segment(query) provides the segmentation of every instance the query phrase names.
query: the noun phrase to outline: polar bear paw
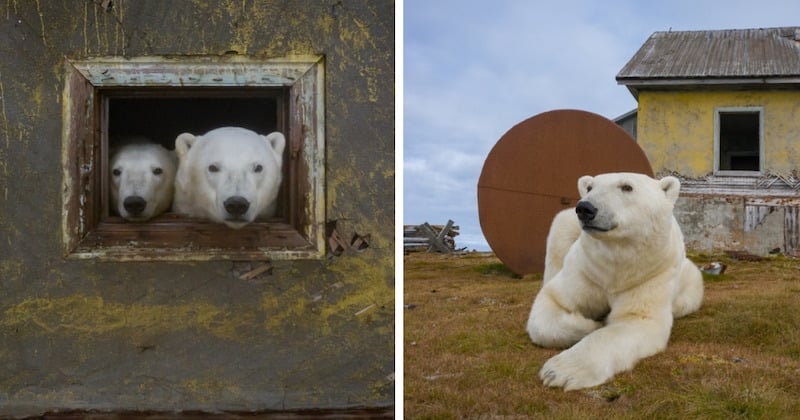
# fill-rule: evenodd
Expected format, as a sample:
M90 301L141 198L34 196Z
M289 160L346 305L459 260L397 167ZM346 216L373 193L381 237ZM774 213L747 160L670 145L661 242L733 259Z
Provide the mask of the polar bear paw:
M552 387L563 387L565 391L592 387L606 382L612 375L599 368L592 362L595 362L591 356L580 354L571 350L567 350L553 357L546 362L540 371L539 375L545 385Z

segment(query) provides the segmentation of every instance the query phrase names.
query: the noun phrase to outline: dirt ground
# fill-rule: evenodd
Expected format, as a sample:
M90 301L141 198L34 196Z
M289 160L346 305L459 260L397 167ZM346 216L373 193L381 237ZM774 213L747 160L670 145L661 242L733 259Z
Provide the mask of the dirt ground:
M800 418L800 260L777 256L755 262L726 256L690 255L699 266L715 260L728 265L724 275L704 276L706 289L703 307L697 313L675 321L667 351L641 361L632 371L617 375L611 382L591 389L571 392L543 386L537 375L540 367L558 351L532 345L524 329L531 303L541 284L541 276L515 277L493 254L475 253L452 255L415 253L404 258L404 414L406 418L552 419L599 418L713 418Z

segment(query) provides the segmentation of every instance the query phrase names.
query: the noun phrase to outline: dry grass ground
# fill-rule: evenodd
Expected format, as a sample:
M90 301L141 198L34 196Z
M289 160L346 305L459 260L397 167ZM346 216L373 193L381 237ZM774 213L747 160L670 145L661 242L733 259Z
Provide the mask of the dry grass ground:
M752 418L767 419L800 418L800 260L781 257L758 262L735 261L725 257L691 256L695 262L722 261L728 265L725 275L706 277L705 303L699 312L675 322L667 351L641 361L632 371L618 375L612 382L589 390L567 392L542 386L537 374L543 363L558 351L536 347L530 342L524 329L531 303L540 286L540 277L521 279L512 275L494 256L485 254L448 255L415 254L405 257L404 412L405 418L446 418L510 419L537 418L562 419L609 418L619 419L664 418L707 418L711 419Z

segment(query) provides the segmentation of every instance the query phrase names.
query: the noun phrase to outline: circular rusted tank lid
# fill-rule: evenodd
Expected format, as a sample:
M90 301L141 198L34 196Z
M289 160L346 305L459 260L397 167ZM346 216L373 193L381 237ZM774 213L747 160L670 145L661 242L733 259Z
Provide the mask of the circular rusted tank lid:
M478 184L478 204L480 225L489 245L500 260L517 274L540 273L544 268L546 240L552 218L561 210L575 206L579 198L577 183L578 177L611 172L635 172L653 176L652 169L643 151L623 129L613 122L597 114L578 110L554 110L534 116L512 127L495 145L485 161Z

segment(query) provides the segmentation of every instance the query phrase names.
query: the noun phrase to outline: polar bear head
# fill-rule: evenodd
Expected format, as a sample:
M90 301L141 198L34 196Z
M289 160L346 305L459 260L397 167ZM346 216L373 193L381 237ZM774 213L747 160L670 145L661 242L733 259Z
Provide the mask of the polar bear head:
M124 145L112 150L109 162L110 180L110 209L129 221L145 221L164 212L170 208L173 198L176 164L174 152L169 151L158 144L148 143L142 138L137 138Z
M648 231L665 231L670 228L672 221L672 211L679 194L680 183L677 178L670 176L657 180L645 175L633 173L609 173L596 176L583 176L577 182L581 198L576 207L576 212L583 231L596 236L603 235L609 237L623 237L632 235L649 236Z
M184 133L176 137L176 150L179 160L179 166L176 178L176 194L173 206L176 212L196 217L204 217L236 229L240 228L260 216L268 217L274 215L276 208L276 201L280 186L283 150L285 146L285 138L281 133L275 132L265 136L243 128L235 127L221 127L200 136Z

